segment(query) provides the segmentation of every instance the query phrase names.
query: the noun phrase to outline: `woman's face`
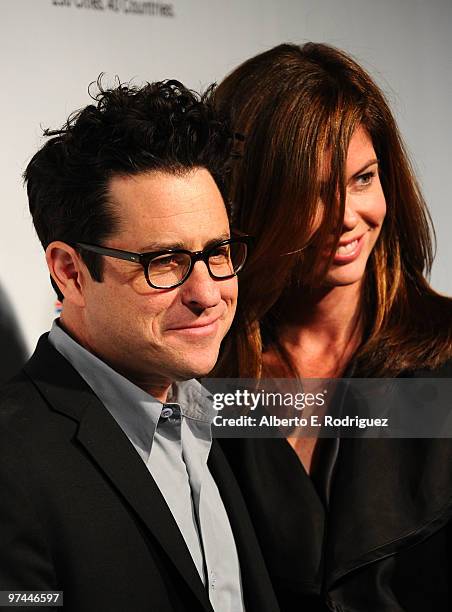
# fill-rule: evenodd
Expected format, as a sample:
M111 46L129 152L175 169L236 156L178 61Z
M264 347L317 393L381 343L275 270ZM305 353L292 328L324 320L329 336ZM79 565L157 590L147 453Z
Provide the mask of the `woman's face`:
M354 133L350 141L346 163L346 203L342 231L334 258L326 275L324 282L327 286L341 286L354 284L362 280L369 256L379 236L386 212L386 204L378 172L378 162L372 142L365 128L360 126Z

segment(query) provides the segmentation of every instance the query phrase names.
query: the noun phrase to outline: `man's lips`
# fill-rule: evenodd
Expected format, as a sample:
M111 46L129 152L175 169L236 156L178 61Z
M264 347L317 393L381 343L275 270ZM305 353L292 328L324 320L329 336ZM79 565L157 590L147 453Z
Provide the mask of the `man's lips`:
M168 332L173 332L186 333L196 335L203 335L215 332L218 326L219 316L215 317L209 317L204 319L200 319L190 323L185 323L176 325L167 329Z

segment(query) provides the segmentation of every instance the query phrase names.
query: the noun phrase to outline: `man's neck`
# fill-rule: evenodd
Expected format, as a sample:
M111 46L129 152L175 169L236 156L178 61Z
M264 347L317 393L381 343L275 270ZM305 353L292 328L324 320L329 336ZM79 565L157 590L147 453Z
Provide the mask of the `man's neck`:
M94 344L81 331L82 327L73 322L70 317L65 317L63 312L58 321L61 328L75 341L81 346L138 387L151 395L160 402L165 403L172 384L173 383L162 378L162 380L150 379L150 377L144 378L141 374L110 358L101 351L97 350Z

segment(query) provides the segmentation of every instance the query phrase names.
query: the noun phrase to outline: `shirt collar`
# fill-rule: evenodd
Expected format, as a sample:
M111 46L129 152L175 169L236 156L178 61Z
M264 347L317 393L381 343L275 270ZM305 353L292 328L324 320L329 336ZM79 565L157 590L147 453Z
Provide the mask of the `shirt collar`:
M117 372L104 362L79 344L63 329L56 319L49 334L49 341L71 364L99 398L115 419L145 460L149 457L153 440L163 406L161 402ZM177 403L180 407L183 417L205 423L210 426L216 413L209 398L209 393L197 380L191 380L173 383L167 402Z

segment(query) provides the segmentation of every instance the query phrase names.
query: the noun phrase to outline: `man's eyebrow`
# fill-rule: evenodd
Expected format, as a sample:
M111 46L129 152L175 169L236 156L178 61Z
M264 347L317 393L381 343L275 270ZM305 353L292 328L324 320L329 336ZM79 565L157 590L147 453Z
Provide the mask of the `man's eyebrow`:
M226 232L215 238L210 240L205 244L203 248L205 249L215 245L217 243L230 238L230 232Z
M149 243L140 249L140 252L144 253L164 250L175 249L180 249L185 248L183 242L170 242L166 243L164 242L157 242Z
M187 247L186 243L180 241L178 242L157 242L149 243L142 248L140 248L140 252L143 253L177 249L192 250ZM205 243L203 249L211 247L217 243L230 238L229 232L225 232L211 239Z

